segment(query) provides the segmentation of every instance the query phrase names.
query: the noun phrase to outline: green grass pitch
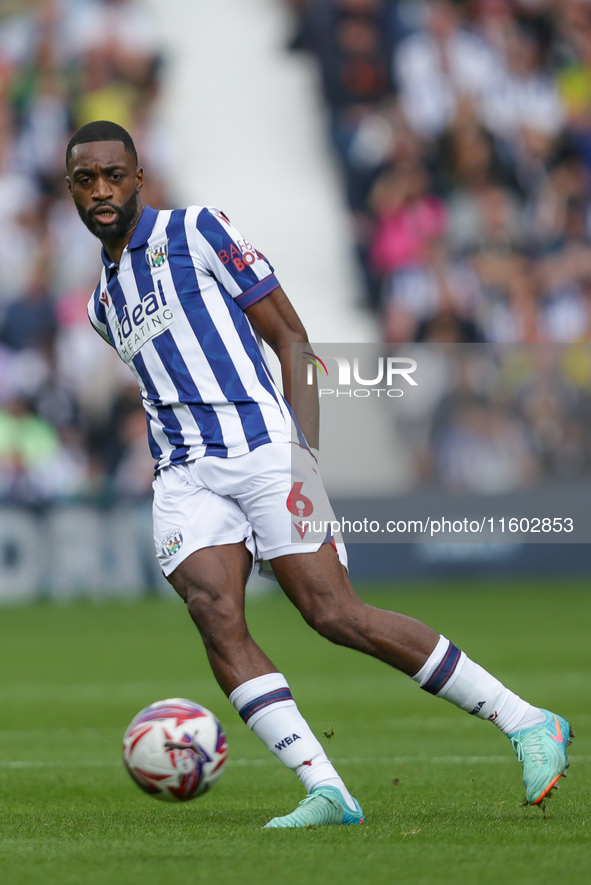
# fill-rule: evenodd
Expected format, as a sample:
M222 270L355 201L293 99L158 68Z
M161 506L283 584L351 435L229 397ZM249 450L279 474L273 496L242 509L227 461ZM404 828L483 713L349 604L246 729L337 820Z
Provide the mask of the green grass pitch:
M571 719L577 732L569 775L545 811L522 806L521 769L508 742L491 724L479 721L420 691L412 681L377 662L332 645L314 635L280 594L253 600L248 607L251 630L289 680L296 699L318 735L335 730L326 748L367 815L365 826L294 830L262 830L269 817L290 811L303 796L300 785L244 727L213 681L194 629L181 603L153 600L132 604L41 605L0 610L0 881L6 885L195 885L206 882L329 885L344 882L407 885L498 885L591 882L591 721L589 671L590 588L587 581L550 580L409 586L392 593L366 588L367 601L417 616L437 628L522 695ZM171 695L191 698L214 710L227 730L231 757L221 781L207 796L185 804L158 803L138 790L121 766L121 734L134 714L149 703Z

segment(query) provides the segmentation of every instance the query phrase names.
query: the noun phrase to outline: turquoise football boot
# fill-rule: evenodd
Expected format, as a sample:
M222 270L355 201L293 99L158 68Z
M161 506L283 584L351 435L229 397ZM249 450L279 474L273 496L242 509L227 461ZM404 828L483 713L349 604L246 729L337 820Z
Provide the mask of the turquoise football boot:
M303 799L295 810L286 816L274 818L266 824L264 828L289 828L319 826L341 824L348 825L364 823L363 811L355 799L355 811L349 809L340 790L332 786L324 786L312 790L310 794Z
M553 788L558 789L558 781L561 776L566 777L567 762L566 749L571 743L575 735L570 725L565 719L547 710L542 710L546 719L538 725L515 731L508 735L514 750L523 767L523 782L526 789L525 804L538 805L545 799Z

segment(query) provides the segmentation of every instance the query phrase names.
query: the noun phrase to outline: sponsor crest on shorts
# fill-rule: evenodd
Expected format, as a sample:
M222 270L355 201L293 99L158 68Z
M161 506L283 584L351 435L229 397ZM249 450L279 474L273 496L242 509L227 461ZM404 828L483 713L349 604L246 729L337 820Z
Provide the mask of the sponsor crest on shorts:
M157 268L162 266L168 260L168 240L163 241L163 242L149 246L146 250L146 260L150 267Z
M170 532L167 535L163 540L161 544L161 550L164 556L173 556L181 548L183 541L183 537L180 529L175 529Z

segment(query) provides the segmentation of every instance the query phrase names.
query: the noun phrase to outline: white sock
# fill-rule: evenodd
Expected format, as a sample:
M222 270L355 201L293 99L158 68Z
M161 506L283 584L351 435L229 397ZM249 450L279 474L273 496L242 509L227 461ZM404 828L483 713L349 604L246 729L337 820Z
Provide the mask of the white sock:
M531 705L512 692L479 665L472 661L461 651L441 635L439 641L429 658L419 672L412 677L425 690L454 704L465 711L482 719L489 719L505 734L538 724L544 720L544 715L538 708Z
M298 709L284 676L279 673L271 673L248 681L237 687L230 695L229 699L250 729L281 762L296 773L308 793L317 787L330 785L340 789L350 810L355 810L355 805L344 783L327 757L322 747Z

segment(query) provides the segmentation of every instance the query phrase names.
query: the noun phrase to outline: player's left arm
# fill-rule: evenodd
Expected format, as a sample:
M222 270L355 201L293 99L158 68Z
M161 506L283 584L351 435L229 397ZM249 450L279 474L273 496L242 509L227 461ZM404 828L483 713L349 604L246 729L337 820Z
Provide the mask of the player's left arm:
M219 282L245 313L260 336L277 354L281 366L284 394L310 446L318 448L319 417L317 386L307 384L307 361L303 358L292 365L292 344L304 345L308 340L306 332L296 312L276 279L273 268L264 256L248 242L217 207L203 207L198 210L193 253L194 262Z
M261 337L275 352L280 361L284 393L310 446L317 449L319 445L319 404L316 384L311 385L307 384L307 369L308 363L305 359L297 360L292 366L292 344L304 344L308 342L307 333L297 313L282 288L278 287L244 311L255 329Z

